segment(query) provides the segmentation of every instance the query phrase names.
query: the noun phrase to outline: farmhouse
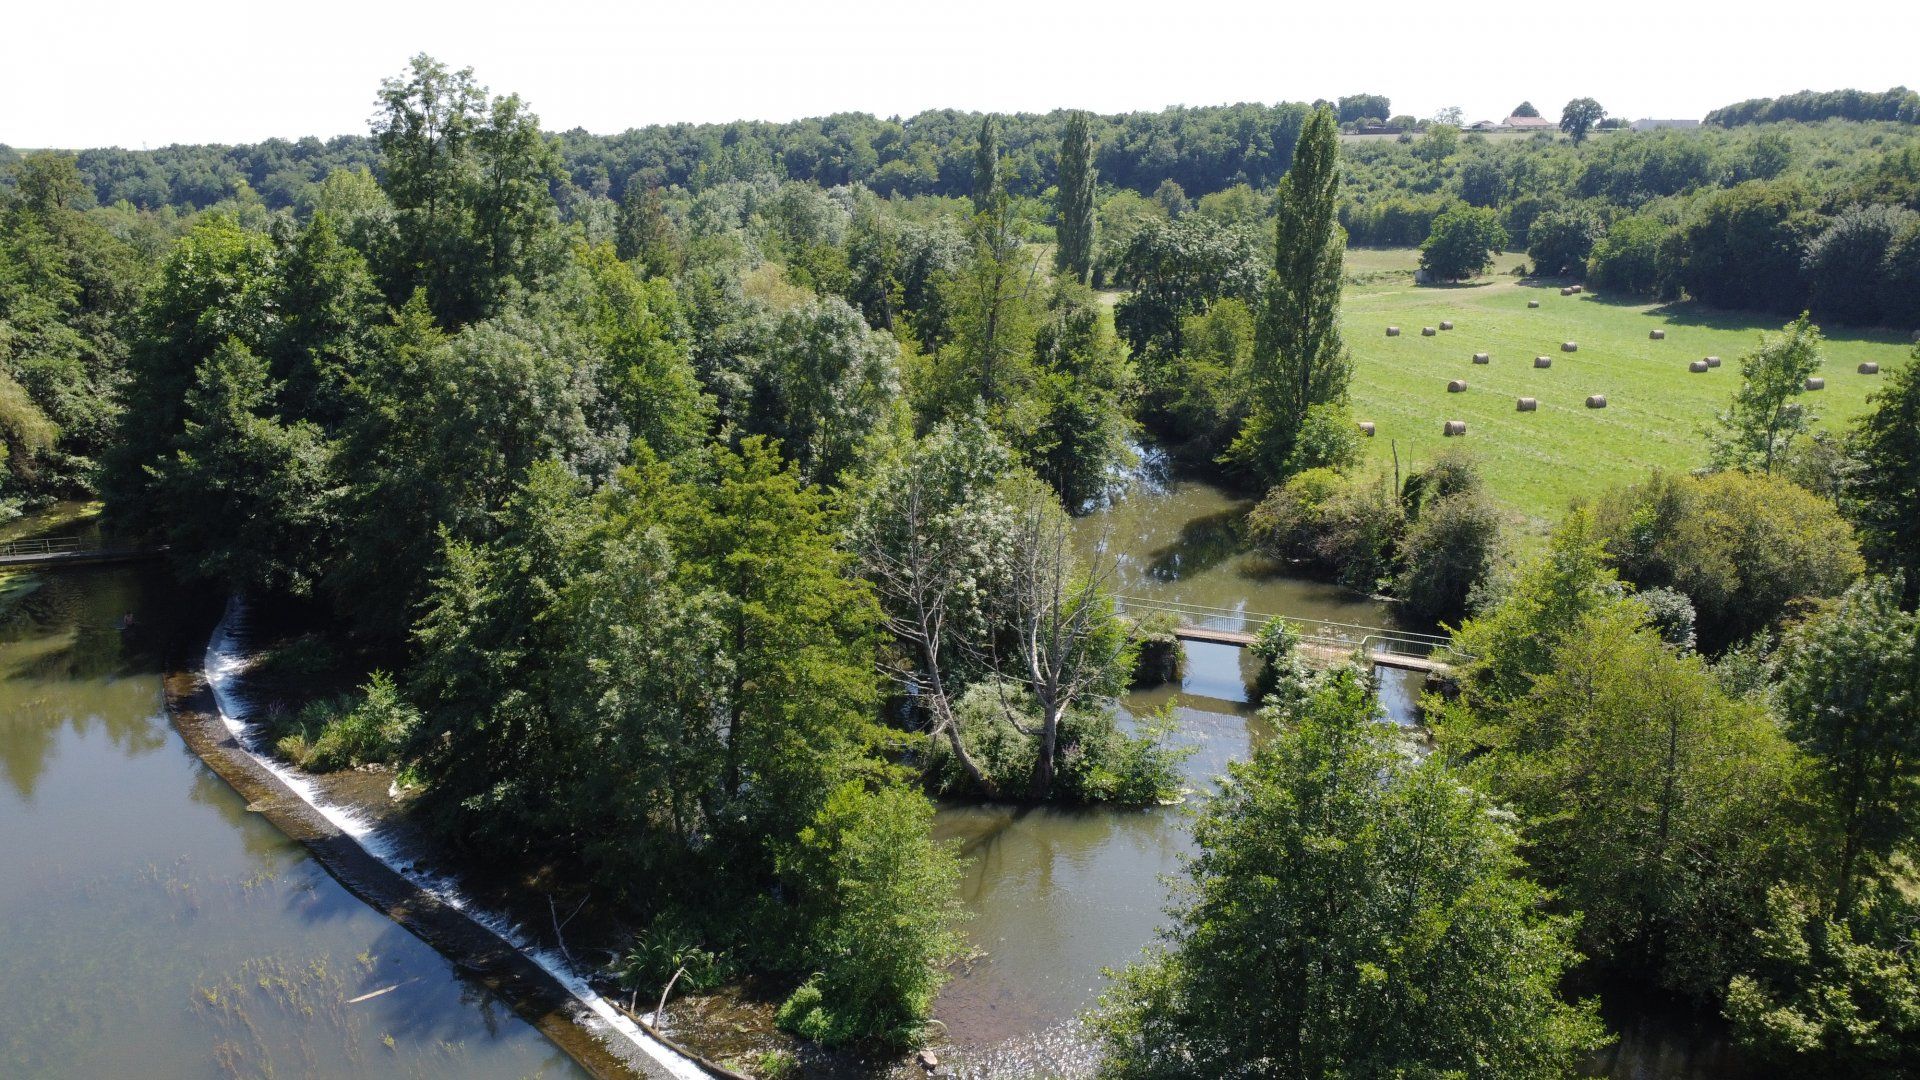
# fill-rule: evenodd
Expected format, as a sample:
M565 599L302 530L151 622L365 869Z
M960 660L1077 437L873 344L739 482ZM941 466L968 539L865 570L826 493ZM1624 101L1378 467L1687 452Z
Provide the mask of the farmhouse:
M1556 129L1557 125L1554 121L1538 116L1509 115L1501 124L1502 129L1510 131L1551 131Z

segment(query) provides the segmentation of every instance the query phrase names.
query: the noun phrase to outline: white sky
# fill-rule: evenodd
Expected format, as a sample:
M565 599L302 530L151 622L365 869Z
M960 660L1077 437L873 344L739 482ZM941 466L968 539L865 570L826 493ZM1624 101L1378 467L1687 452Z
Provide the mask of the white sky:
M1594 96L1615 116L1695 117L1731 101L1799 90L1920 85L1920 1L1832 0L1812 6L1765 0L1553 0L1531 3L1286 3L975 0L811 3L769 0L562 0L454 3L95 0L84 5L10 0L0 7L0 142L17 147L149 146L364 132L380 78L400 72L411 54L425 50L453 66L471 66L495 92L519 91L550 131L581 127L600 134L656 122L794 118L847 110L906 115L931 107L1036 112L1066 106L1112 111L1244 101L1309 100L1363 91L1390 94L1396 112L1425 116L1443 105L1463 105L1469 120L1500 117L1525 98L1551 118L1571 96Z

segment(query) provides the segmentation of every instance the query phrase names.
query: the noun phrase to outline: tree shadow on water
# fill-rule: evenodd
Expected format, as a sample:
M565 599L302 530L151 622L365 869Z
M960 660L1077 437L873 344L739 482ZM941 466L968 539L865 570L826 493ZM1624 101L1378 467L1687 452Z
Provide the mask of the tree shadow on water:
M1175 542L1148 553L1145 568L1146 573L1152 580L1170 582L1186 579L1218 565L1240 553L1243 545L1242 522L1247 509L1243 504L1225 510L1195 518L1183 524Z

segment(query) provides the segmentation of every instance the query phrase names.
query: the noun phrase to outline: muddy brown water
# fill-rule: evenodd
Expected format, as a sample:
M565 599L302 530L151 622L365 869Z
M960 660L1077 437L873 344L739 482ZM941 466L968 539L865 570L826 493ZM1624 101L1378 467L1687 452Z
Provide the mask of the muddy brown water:
M436 951L347 891L190 751L164 715L162 643L186 628L168 625L190 608L157 567L111 567L11 578L0 598L0 970L0 1074L9 1077L584 1077L561 1050Z

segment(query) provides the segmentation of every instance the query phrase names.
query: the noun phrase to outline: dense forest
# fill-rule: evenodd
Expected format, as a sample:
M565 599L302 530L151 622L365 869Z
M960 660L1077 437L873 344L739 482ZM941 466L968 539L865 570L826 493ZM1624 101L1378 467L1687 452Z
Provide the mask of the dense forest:
M381 87L369 137L153 152L32 153L0 164L0 415L10 508L98 493L114 530L164 541L182 577L312 613L321 629L281 666L351 673L359 688L271 719L279 754L312 771L387 764L423 821L469 858L585 882L636 931L616 971L636 992L760 977L781 988L780 1026L819 1044L915 1045L954 957L957 856L931 837L932 799L1140 806L1182 797L1166 718L1122 726L1116 703L1168 629L1118 611L1109 566L1074 543L1072 517L1109 497L1144 428L1254 497L1247 538L1296 570L1391 594L1412 618L1444 622L1462 663L1429 700L1435 752L1407 755L1359 665L1313 671L1284 620L1261 633L1258 699L1279 735L1200 804L1194 859L1164 943L1118 977L1095 1019L1109 1076L1564 1075L1607 1037L1595 1005L1567 988L1615 979L1723 1016L1759 1060L1824 1076L1920 1071L1920 909L1913 860L1920 805L1920 358L1893 369L1856 426L1816 436L1800 397L1821 361L1820 319L1920 324L1920 135L1885 118L1640 134L1575 125L1566 136L1477 137L1445 122L1356 141L1340 129L1391 111L1384 99L1093 116L932 115L547 136L526 104L424 56ZM1423 245L1429 273L1457 279L1522 246L1540 273L1798 317L1739 360L1741 383L1699 448L1700 470L1591 494L1534 554L1513 547L1466 453L1389 478L1362 467L1340 311L1348 243Z

